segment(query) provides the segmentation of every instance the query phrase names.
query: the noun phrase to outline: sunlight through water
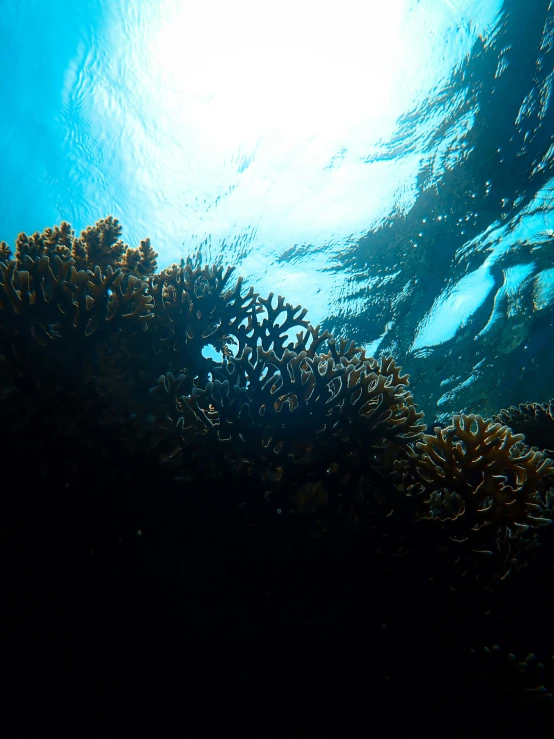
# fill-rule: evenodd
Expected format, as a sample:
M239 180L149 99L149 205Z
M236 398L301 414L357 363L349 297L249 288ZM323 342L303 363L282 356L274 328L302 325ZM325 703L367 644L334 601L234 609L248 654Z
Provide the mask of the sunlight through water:
M186 252L207 238L206 258L219 258L223 251L261 291L273 289L308 307L314 324L326 317L318 290L329 296L342 290L341 277L327 270L347 239L355 239L396 210L407 211L417 195L416 180L426 158L417 150L398 158L382 156L399 119L445 83L468 56L476 37L492 32L502 3L449 2L429 4L405 0L385 4L377 2L341 4L339 13L335 3L183 3L167 0L126 26L135 55L124 62L131 71L126 84L140 92L143 124L133 128L130 140L134 151L122 157L140 197L142 213L149 196L148 221L133 211L125 221L144 226L162 247L165 262L183 256L174 246L183 244ZM282 253L293 245L302 247L293 260L279 260ZM103 124L109 127L110 110Z
M543 382L538 357L549 351L546 338L554 297L551 247L554 231L553 9L547 0L530 0L529 8L511 0L414 0L277 3L167 0L93 0L82 7L54 0L48 6L7 4L0 25L10 30L0 48L0 58L20 60L0 82L4 111L0 126L5 176L1 184L3 238L13 241L21 229L29 233L68 219L77 232L110 213L121 221L129 245L150 236L161 268L197 252L202 262L230 265L263 296L271 292L307 309L310 321L356 341L371 354L392 354L409 373L423 409L435 415L439 398L444 412L492 409L490 374L511 376L511 402L526 397L524 377ZM54 32L66 42L53 54L48 40ZM18 55L17 39L25 36L28 53Z

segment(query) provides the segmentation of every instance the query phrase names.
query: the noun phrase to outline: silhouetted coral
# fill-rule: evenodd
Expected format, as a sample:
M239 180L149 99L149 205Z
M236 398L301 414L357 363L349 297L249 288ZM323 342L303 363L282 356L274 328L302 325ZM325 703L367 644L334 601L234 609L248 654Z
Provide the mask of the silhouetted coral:
M418 514L421 520L440 523L452 542L458 545L466 569L476 554L489 554L496 558L504 577L517 562L519 553L526 548L533 539L534 528L550 523L542 495L549 487L554 463L541 452L521 449L519 445L524 435L513 433L508 427L485 420L477 415L454 415L452 425L444 429L436 428L433 435L427 434L417 444L411 460L411 484L407 487L410 495L423 495L424 505Z
M0 244L0 261L5 261L3 262L9 261L9 260L11 256L11 250L9 246L5 241L1 241Z
M554 399L546 403L523 403L516 407L514 406L501 410L499 414L494 417L495 421L507 425L517 433L524 434L526 444L530 447L535 447L543 451L550 456L554 456Z
M0 263L2 278L0 282L0 309L18 317L9 328L16 332L30 332L39 343L54 339L74 340L78 337L90 337L103 322L117 323L121 320L134 319L147 322L151 315L149 308L152 298L146 295L146 286L137 278L131 275L126 276L119 270L114 271L109 264L103 274L98 266L94 272L75 269L73 259L58 257L38 256L34 258L25 255L25 270L17 268L17 262Z
M71 227L67 222L62 222L62 224L53 228L47 228L42 234L38 232L28 237L25 233L20 233L17 238L16 245L15 258L20 269L25 269L27 256L33 260L42 256L67 258L70 256L74 240L74 232Z
M83 529L92 554L104 550L109 569L114 548L139 540L156 519L159 533L136 580L153 570L152 580L165 578L173 547L188 547L191 538L202 553L214 549L213 564L185 566L189 551L178 558L176 579L195 576L198 600L256 600L260 591L275 634L282 628L302 629L303 638L320 624L324 635L342 609L352 618L341 588L363 613L359 618L372 649L395 613L398 630L381 652L386 663L398 637L417 654L422 627L426 629L421 651L431 648L437 637L432 615L440 609L442 623L455 617L468 592L475 594L475 575L480 577L480 595L511 571L519 578L550 543L538 533L553 515L554 465L542 451L526 448L515 417L512 429L474 415L454 416L452 424L428 435L407 380L392 356L369 357L361 346L308 323L306 310L271 294L266 298L232 278L233 267L202 266L197 256L154 274L157 256L147 238L134 250L122 242L119 221L109 216L76 236L67 222L30 237L19 235L14 260L6 243L0 245L0 424L3 446L12 448L22 483L44 507L37 515L39 531L48 517L49 497L79 513L78 552ZM15 487L2 500L15 508L20 521L34 515ZM105 523L105 507L115 507L117 538L104 540L95 531ZM75 490L87 489L87 509L81 512ZM397 681L404 672L404 655L395 654ZM434 651L440 669L447 634ZM409 633L403 608L416 615ZM373 597L371 609L362 610L369 591ZM171 504L177 515L157 511ZM513 689L508 665L505 689ZM66 547L61 523L55 531ZM16 550L17 530L9 538ZM84 523L96 506L92 524Z
M264 481L266 499L286 488L288 494L283 504L305 509L311 506L306 497L321 502L366 496L379 468L379 458L388 442L404 447L421 437L425 427L419 422L423 414L416 410L411 393L407 389L408 381L391 357L378 360L366 357L363 350L343 340L338 342L329 334L311 326L304 319L306 311L288 304L280 296L274 308L271 296L253 303L234 321L224 321L226 339L237 351L234 355L228 351L222 362L211 366L211 380L198 383L178 400L182 413L179 423L186 446L195 444L199 454L213 455L212 449L217 445L224 457L249 470L248 474ZM297 327L302 329L294 341L290 341L289 332Z
M122 269L142 278L144 278L155 273L157 265L157 258L158 254L153 249L149 238L140 241L140 246L135 249L129 247L125 252L122 261Z
M118 336L131 336L136 332L142 334L153 314L150 309L154 299L147 294L147 283L117 267L119 249L109 252L115 236L121 229L111 217L86 230L88 240L75 239L70 225L66 223L30 237L18 235L15 259L0 262L0 391L10 406L3 409L12 419L12 425L20 427L32 409L53 401L52 389L61 386L69 396L73 390L83 395L83 409L103 403L102 420L121 424L122 414L118 394L117 372L109 361ZM90 262L88 250L101 247L107 260L104 270ZM77 268L72 254L79 256L82 268ZM143 256L151 260L152 256L145 247ZM6 247L3 251L8 258L11 253Z
M97 266L104 272L109 264L114 270L119 268L138 277L145 277L154 273L157 265L157 253L153 250L149 239L144 239L136 249L131 248L121 240L122 228L118 220L110 215L82 231L79 237L75 237L75 232L65 220L61 225L46 229L41 233L37 232L29 236L23 232L18 235L16 243L15 258L19 269L26 269L26 257L33 259L44 256L51 257L58 256L65 260L71 257L77 270L90 270L94 272ZM7 244L2 242L0 255L3 261L9 260L11 253Z
M109 215L106 219L100 219L94 226L86 228L74 245L72 255L76 262L78 268L95 269L98 265L103 272L108 265L120 267L124 254L129 247L121 240L122 228L118 220Z

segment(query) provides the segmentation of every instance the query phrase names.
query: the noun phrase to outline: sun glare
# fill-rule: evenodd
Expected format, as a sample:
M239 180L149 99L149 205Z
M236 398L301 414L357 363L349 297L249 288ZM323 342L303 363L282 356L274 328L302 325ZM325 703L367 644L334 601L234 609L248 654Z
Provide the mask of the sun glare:
M182 104L191 109L209 108L210 115L205 117L206 134L237 138L287 134L297 138L310 134L335 137L344 134L344 125L384 117L389 106L394 77L405 62L400 32L404 0L384 4L380 2L292 2L268 3L242 1L230 3L220 2L186 3L178 5L160 26L151 43L149 65L153 78L160 81L167 94L166 105Z
M127 74L106 81L105 90L97 80L95 116L104 102L107 127L119 123L113 107L119 104L127 124L117 165L127 167L136 194L133 221L140 222L145 197L161 234L168 262L180 258L180 248L169 244L199 244L209 238L217 259L224 243L237 245L232 259L262 290L264 264L274 286L286 283L288 297L295 284L305 293L305 261L314 269L314 256L324 247L326 265L346 240L356 239L394 210L407 210L415 197L423 155L415 149L390 157L384 156L402 115L417 110L448 84L454 70L466 60L478 35L488 36L503 0L390 0L294 1L234 0L150 0L124 22L126 43L122 46L112 23L112 49L123 49L112 61L113 70L123 69ZM310 244L310 249L295 264L277 258L290 244ZM318 274L319 281L334 279L323 265Z

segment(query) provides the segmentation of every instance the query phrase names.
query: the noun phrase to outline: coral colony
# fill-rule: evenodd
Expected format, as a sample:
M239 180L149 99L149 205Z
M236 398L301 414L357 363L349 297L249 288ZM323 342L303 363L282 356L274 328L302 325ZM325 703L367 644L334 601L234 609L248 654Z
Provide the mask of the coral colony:
M48 472L58 465L66 476L72 473L70 456L59 451L77 435L86 440L86 428L102 429L130 455L148 455L186 490L224 490L238 506L278 514L297 529L301 520L305 537L342 540L386 532L386 548L400 557L407 545L414 551L432 548L453 579L470 581L482 588L503 588L508 575L531 561L552 518L554 465L549 455L554 447L553 405L527 404L501 411L494 420L470 414L454 415L450 425L427 432L404 373L391 357L372 358L353 342L310 325L303 308L243 288L241 277L231 285L232 268L202 266L195 257L157 272L157 255L147 238L132 249L121 240L121 225L111 215L76 236L67 222L31 236L19 234L13 255L5 241L0 244L0 369L2 424L13 448L28 449L37 467ZM38 418L46 416L58 453L33 431ZM203 354L209 345L220 354L219 362ZM543 685L531 685L532 691L548 692ZM98 460L110 451L94 450ZM528 673L517 663L519 676Z

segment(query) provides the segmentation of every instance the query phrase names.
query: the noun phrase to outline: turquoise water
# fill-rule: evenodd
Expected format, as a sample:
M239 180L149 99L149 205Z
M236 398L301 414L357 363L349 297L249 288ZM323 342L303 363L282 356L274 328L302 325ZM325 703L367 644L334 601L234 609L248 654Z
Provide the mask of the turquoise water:
M237 2L0 0L0 242L69 220L77 233L110 213L119 219L131 247L149 235L161 268L197 252L203 261L230 264L262 295L239 325L209 312L211 276L197 274L187 296L149 276L157 316L117 314L136 276L81 272L53 287L70 262L21 259L15 276L1 246L0 448L4 449L0 515L0 654L7 669L7 736L76 735L79 720L101 737L117 724L163 737L190 727L197 712L203 735L213 719L242 732L252 722L259 736L332 735L348 737L361 726L373 736L550 736L554 701L553 583L554 505L550 460L518 444L510 430L454 417L464 411L491 417L510 404L553 399L552 351L554 286L553 155L554 2L542 0L390 0L386 3ZM411 388L427 423L453 424L421 438L401 413L419 421L407 393L375 390L404 383L388 360L356 367L345 346L316 365L313 354L289 361L271 353L286 343L254 318L271 291L307 308L309 319L377 356L391 354L411 377ZM552 448L552 406L497 417L550 455ZM199 354L207 338L236 358L206 370ZM307 391L281 395L288 371ZM93 265L91 239L85 253L73 243L80 267ZM361 424L354 419L366 394L376 392ZM244 370L250 350L266 359Z
M0 147L0 237L12 243L20 230L29 233L68 219L77 231L110 213L121 220L130 245L149 235L163 267L201 248L204 260L231 263L262 295L273 291L307 308L310 320L356 340L375 354L392 353L411 375L414 392L428 420L445 420L458 411L490 413L525 400L544 402L554 395L554 381L547 367L552 331L554 290L552 170L554 162L552 88L554 10L548 1L406 0L361 9L358 3L309 5L284 2L265 12L255 3L118 2L4 1L0 3Z

